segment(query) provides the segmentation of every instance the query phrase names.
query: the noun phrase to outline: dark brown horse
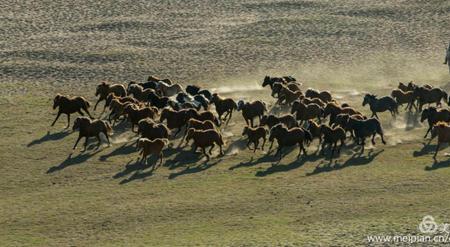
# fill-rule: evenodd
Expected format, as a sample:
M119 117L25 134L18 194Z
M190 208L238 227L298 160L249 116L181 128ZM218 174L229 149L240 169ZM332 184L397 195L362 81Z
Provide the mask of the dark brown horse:
M424 138L426 138L428 134L436 123L441 121L444 122L450 122L450 111L446 109L438 109L434 107L431 106L426 109L422 111L421 118L420 122L427 120L429 126L425 135Z
M386 96L379 98L377 98L377 96L373 94L366 94L363 101L362 106L369 105L372 112L372 117L376 116L374 117L378 118L377 112L382 112L389 111L394 118L398 112L398 105L394 98L390 96Z
M422 110L423 105L435 103L437 107L438 106L441 106L441 100L447 101L448 96L446 92L443 90L439 88L433 88L431 89L427 87L423 86L414 89L414 97L417 98L419 111L423 111Z
M83 116L84 115L82 111L80 110L84 110L88 115L88 116L92 118L92 117L88 109L90 106L90 104L85 98L81 97L76 97L64 96L60 94L57 94L54 99L53 108L54 109L58 108L58 112L56 117L51 126L55 126L54 125L62 113L67 115L68 122L66 128L69 128L70 124L70 114L77 112Z
M98 145L97 148L99 148L101 143L100 135L102 132L105 136L109 145L110 145L109 137L112 133L112 129L108 122L101 120L92 120L86 117L78 117L74 123L73 130L79 130L79 136L73 148L74 150L81 138L85 137L84 150L85 152L89 137L96 137L98 141Z
M107 96L111 93L113 93L117 96L124 97L127 95L126 90L124 86L120 84L111 84L104 82L102 82L97 86L95 96L99 96L99 98L96 103L94 107L94 111L95 111L98 104L102 101L106 100ZM104 111L106 107L106 103L103 110Z

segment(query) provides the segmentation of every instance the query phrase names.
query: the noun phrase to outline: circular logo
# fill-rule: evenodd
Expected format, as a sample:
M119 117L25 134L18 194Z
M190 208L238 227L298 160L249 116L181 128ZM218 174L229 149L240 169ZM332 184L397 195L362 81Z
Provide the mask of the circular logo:
M425 216L424 216L421 222L418 227L419 229L422 233L431 234L435 233L438 229L438 226L433 217L429 215Z

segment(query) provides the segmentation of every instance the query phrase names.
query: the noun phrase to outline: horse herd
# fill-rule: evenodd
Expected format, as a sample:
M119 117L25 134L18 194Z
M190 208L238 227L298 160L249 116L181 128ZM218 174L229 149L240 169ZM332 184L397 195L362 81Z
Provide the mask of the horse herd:
M148 155L156 155L161 166L163 160L163 152L180 132L184 130L181 142L187 145L192 139L194 153L199 147L208 160L214 147L218 146L222 156L224 143L222 132L227 126L235 110L241 112L246 124L241 135L247 137L247 147L255 152L260 147L262 151L268 138L270 152L276 139L278 146L275 156L281 160L283 151L289 147L298 146L299 150L297 158L302 154L307 155L305 147L316 139L320 140L318 149L322 155L328 147L331 159L338 154L348 138L352 138L355 144L361 148L359 152L364 153L366 138L371 138L371 142L375 145L375 136L379 135L383 144L386 144L380 122L377 113L389 111L394 118L399 113L398 106L405 105L407 110L421 112L421 122L427 120L429 127L424 138L431 132L433 138L438 135L438 146L435 157L441 143L450 142L450 111L442 107L441 100L450 103L447 93L441 89L426 85L418 85L412 82L399 84L392 92L390 96L379 97L373 94L366 94L363 99L362 107L368 105L372 114L369 118L347 103L340 102L328 91L318 91L310 88L303 92L301 83L291 76L275 77L266 76L262 83L262 87L270 86L272 97L276 98L276 106L287 111L279 114L270 114L266 102L259 100L251 101L235 100L195 85L187 85L184 89L179 83L174 83L169 79L162 79L151 76L144 82L130 82L126 85L103 82L97 86L95 94L98 99L94 107L95 111L100 102L104 101L103 112L109 111L107 119L95 119L89 112L90 102L80 96L73 97L65 95L57 94L54 99L53 109L59 108L52 127L63 113L67 115L67 129L70 125L70 114L78 112L81 116L75 119L72 129L79 131L79 136L73 147L75 149L79 141L85 137L84 151L90 137L97 137L99 148L101 141L99 134L103 134L110 146L109 136L113 134L112 126L116 125L117 121L128 122L132 131L140 136L136 144L142 156L141 163L147 164ZM421 110L427 104L428 108ZM434 102L436 107L430 106Z

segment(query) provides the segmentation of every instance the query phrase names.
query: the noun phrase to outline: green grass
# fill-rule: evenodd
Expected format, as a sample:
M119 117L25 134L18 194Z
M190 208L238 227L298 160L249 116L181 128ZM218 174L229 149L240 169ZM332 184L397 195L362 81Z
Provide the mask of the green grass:
M251 245L363 245L367 235L416 233L418 224L424 215L432 215L440 222L448 222L450 163L441 151L439 158L442 162L431 168L433 146L418 154L423 146L420 138L425 130L399 131L398 136L415 135L416 139L395 146L378 144L370 157L368 149L362 157L352 157L352 149L346 149L336 163L327 168L328 161L314 155L299 161L295 160L297 149L288 154L279 164L272 167L273 159L258 152L254 155L243 149L238 154L214 158L206 164L186 149L179 153L168 150L165 165L152 173L149 169L140 169L135 163L138 155L131 143L117 143L110 147L103 146L99 151L89 150L81 155L79 148L69 157L77 133L62 130L67 120L63 117L54 128L49 127L53 117L48 91L21 96L1 98L1 140L0 145L2 178L0 182L0 223L0 246L7 246L99 246L122 246ZM235 134L226 144L240 143L241 115L234 116L236 123L227 130ZM316 148L315 142L309 152Z

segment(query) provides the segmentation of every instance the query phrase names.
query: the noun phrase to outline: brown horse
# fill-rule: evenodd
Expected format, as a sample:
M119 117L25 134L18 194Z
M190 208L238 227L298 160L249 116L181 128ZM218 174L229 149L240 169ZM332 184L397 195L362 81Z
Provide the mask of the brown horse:
M253 127L253 122L254 118L258 117L260 124L261 122L261 118L267 110L265 103L262 101L258 100L251 102L244 102L243 100L239 100L238 103L237 111L242 111L242 115L247 125L250 123L250 127Z
M102 82L97 86L95 96L99 96L99 98L94 107L94 111L95 111L97 106L101 101L106 100L107 96L111 93L113 93L117 96L123 97L126 96L126 91L125 86L124 86L120 84L111 84L104 82ZM105 110L106 106L105 104L103 111Z
M163 153L162 151L164 147L168 145L169 142L168 139L163 139L159 138L152 140L150 140L146 138L140 138L137 143L137 149L142 151L139 153L143 155L142 156L140 163L142 164L145 160L145 164L147 164L147 157L152 154L156 155L157 156L157 160L159 159L160 160L159 165L161 165L163 161ZM152 168L152 169L156 168L156 162Z
M309 88L311 89L307 89L305 93L305 97L312 98L318 98L322 100L323 102L327 103L332 101L332 96L330 92L326 91L320 91L322 92Z
M337 153L340 154L340 151L343 146L345 142L346 137L345 130L342 128L337 126L333 128L322 123L321 128L321 133L323 136L323 140L321 150L322 155L325 151L325 147L328 143L331 150L330 158L331 160L333 156L336 149L336 147L337 149ZM340 145L338 149L337 146L338 141L340 141Z
M423 105L435 103L437 107L438 106L441 106L441 100L447 101L448 96L446 92L443 90L439 88L433 88L431 89L424 86L419 87L415 88L413 93L416 100L417 98L419 111L423 111L422 110Z
M391 95L396 101L399 106L405 104L407 104L405 108L405 109L409 109L410 112L413 106L417 111L417 108L414 102L415 100L414 94L413 91L404 91L400 89L394 89L391 93Z
M189 129L186 137L186 141L188 142L192 139L194 140L195 150L199 147L202 149L203 153L207 158L208 161L210 158L205 149L208 147L211 147L208 154L212 154L212 150L216 144L219 146L220 150L220 154L223 155L223 149L222 147L224 144L222 136L218 131L209 129L210 130L197 130L190 128L192 129Z
M310 132L304 129L296 127L294 128L288 129L281 124L277 124L279 125L274 126L270 131L269 141L271 142L270 150L272 146L275 139L277 140L278 144L278 148L275 156L279 155L279 161L282 157L282 148L287 147L298 145L299 147L299 153L296 159L298 159L303 151L304 155L307 155L304 145L313 140Z
M450 111L446 109L438 109L435 107L430 106L426 109L422 111L421 118L420 122L427 120L428 122L429 127L424 137L425 138L426 138L428 134L432 129L435 124L439 122L450 122Z
M324 117L326 117L329 115L330 115L330 119L329 123L330 125L334 124L336 116L339 114L343 114L356 115L356 114L361 115L361 113L353 108L348 106L344 107L337 104L333 102L329 102L326 106L324 110Z
M79 136L73 148L74 150L82 137L85 137L84 150L85 152L89 137L96 137L98 141L98 145L97 148L99 148L101 143L100 135L102 132L105 136L109 145L110 145L109 136L112 135L112 129L108 122L101 120L92 120L86 117L78 117L74 123L73 130L79 130Z
M386 96L379 98L377 98L377 96L373 94L366 94L363 101L362 106L369 105L372 112L372 117L376 116L374 117L378 118L377 112L382 112L389 111L394 118L398 112L398 105L394 98L390 97L391 96Z
M300 121L300 125L304 121L306 121L312 119L317 118L320 123L321 119L322 115L323 117L324 111L318 104L312 103L307 105L299 101L295 101L292 106L291 113L292 114L296 113L296 119Z
M222 116L225 112L226 113L223 120L227 120L227 122L231 119L232 115L232 112L237 109L237 105L235 101L233 99L229 98L224 98L220 96L216 93L215 92L212 96L212 100L211 102L215 104L216 111L219 117L219 120L222 120Z
M267 131L264 127L258 127L254 128L247 126L245 126L243 130L242 136L245 136L245 134L248 138L247 146L251 151L250 144L251 143L255 144L254 145L254 150L252 151L256 152L256 149L258 149L260 139L263 139L263 144L262 142L261 150L263 150L266 141Z
M434 125L434 135L436 135L438 136L438 140L435 153L433 157L433 159L436 159L437 154L442 143L449 143L450 145L450 126L445 122L439 122Z
M83 116L84 115L82 111L80 110L84 110L92 119L92 117L88 109L90 107L90 103L85 98L81 97L76 97L64 96L60 94L57 94L54 99L53 108L54 109L58 108L58 112L56 117L51 126L55 126L54 125L62 113L67 115L68 122L66 128L69 128L70 124L70 114L77 112Z

